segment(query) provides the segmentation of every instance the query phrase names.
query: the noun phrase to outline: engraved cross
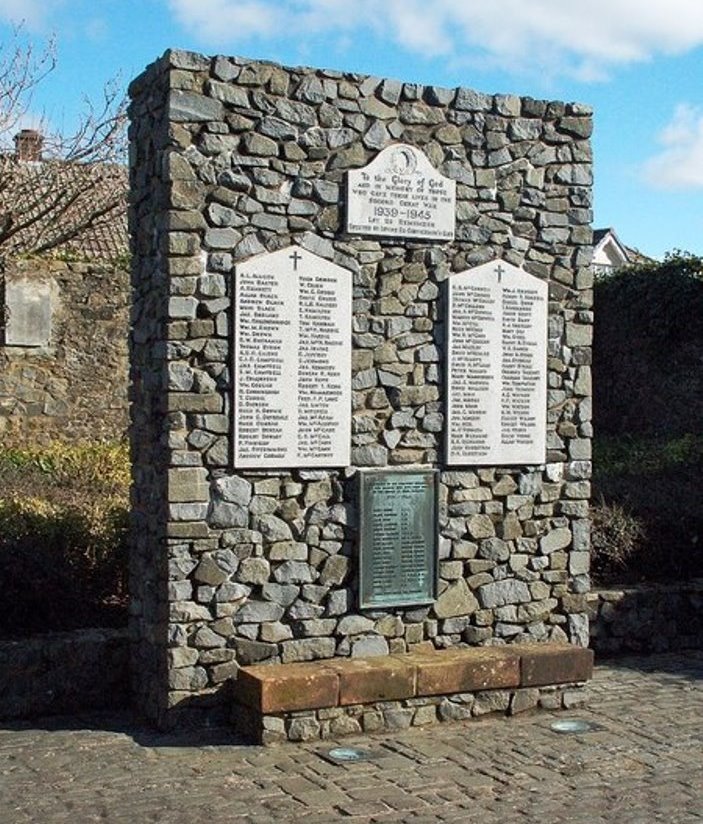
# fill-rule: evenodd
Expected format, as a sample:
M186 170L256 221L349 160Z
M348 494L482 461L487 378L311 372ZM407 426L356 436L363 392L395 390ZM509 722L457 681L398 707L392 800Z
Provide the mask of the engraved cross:
M288 257L293 261L293 265L294 271L298 271L297 270L298 261L302 259L302 256L298 253L297 249L295 252Z
M498 276L498 282L501 283L502 281L502 276L505 272L506 271L502 265L498 265L495 269L495 271Z

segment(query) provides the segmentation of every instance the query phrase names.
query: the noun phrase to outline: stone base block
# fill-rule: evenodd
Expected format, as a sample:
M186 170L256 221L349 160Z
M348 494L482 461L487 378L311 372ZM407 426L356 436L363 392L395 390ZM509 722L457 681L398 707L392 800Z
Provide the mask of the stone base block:
M386 731L392 732L446 722L476 721L490 714L512 715L531 710L572 709L586 705L588 692L584 683L534 689L496 690L361 704L269 714L262 714L249 707L235 705L232 720L236 731L252 743L270 745L283 743L338 739L350 735L360 735Z
M590 679L594 657L590 650L568 645L527 644L500 647L454 648L447 650L423 649L409 653L362 659L336 659L294 664L243 667L233 685L234 702L234 722L240 733L260 743L284 740L302 741L386 729L391 730L440 721L461 720L493 712L516 713L541 705L553 709L564 705L575 706L576 699L570 685L578 685Z
M338 703L338 678L332 670L299 663L291 663L281 667L257 665L241 669L237 679L237 700L244 705L256 709L265 714L283 710L291 711L334 706Z

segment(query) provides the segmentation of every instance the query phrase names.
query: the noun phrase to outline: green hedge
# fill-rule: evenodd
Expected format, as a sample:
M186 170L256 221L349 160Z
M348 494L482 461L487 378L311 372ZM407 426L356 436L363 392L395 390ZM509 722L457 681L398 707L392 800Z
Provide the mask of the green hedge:
M624 268L596 282L594 292L595 326L593 356L594 414L594 520L592 567L596 580L674 580L703 576L703 496L700 491L703 474L703 258L685 253L674 253L661 262Z
M593 353L594 421L596 432L609 435L679 436L700 431L703 413L703 259L682 252L668 257L662 264L645 264L624 268L596 282L594 292L594 338Z

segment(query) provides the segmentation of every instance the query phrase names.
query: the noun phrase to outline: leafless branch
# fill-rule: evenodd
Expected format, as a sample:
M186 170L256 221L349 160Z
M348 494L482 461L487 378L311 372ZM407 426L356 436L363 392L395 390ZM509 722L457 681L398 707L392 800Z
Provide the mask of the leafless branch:
M14 36L10 44L0 44L0 144L5 148L9 148L16 128L30 107L34 90L41 82L56 67L56 44L53 36L38 52L36 46L26 35L21 25L14 29Z
M0 257L20 254L45 253L79 240L83 233L110 225L110 221L123 223L126 197L126 103L115 81L105 85L101 101L85 100L84 112L72 134L59 132L42 123L42 154L40 162L17 158L14 147L15 132L31 103L32 94L37 86L56 65L55 43L52 39L39 52L20 29L15 32L14 42L8 46L0 44Z

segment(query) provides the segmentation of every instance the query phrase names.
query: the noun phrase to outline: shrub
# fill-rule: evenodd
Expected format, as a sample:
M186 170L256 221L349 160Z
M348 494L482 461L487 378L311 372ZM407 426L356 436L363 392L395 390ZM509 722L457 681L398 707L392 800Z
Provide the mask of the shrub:
M98 444L68 445L55 443L45 447L0 450L0 586L6 599L0 622L0 634L12 636L95 625L110 626L124 623L126 616L127 586L127 540L129 473L129 454L125 444Z
M592 508L592 547L591 562L592 572L595 578L602 581L620 576L627 571L634 556L646 546L646 532L643 522L622 506L614 502L608 502L602 498Z
M700 478L703 471L703 435L689 435L668 438L597 437L594 443L594 488L598 501L593 508L593 570L595 579L601 582L619 577L622 581L691 579L703 575L703 499L700 493Z

